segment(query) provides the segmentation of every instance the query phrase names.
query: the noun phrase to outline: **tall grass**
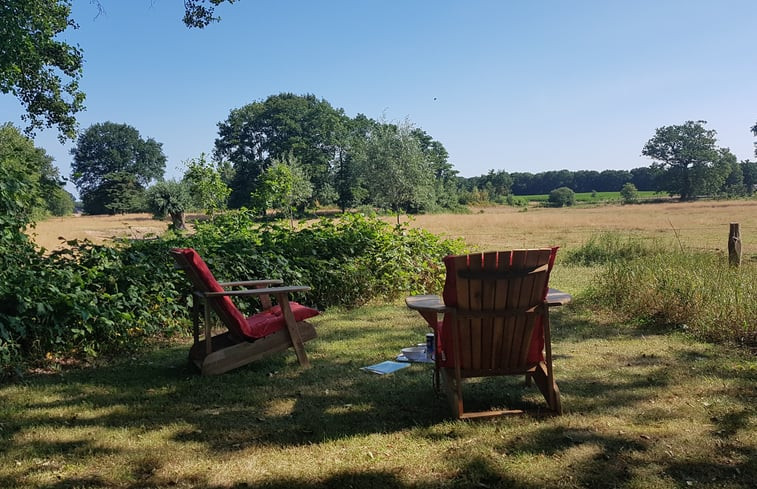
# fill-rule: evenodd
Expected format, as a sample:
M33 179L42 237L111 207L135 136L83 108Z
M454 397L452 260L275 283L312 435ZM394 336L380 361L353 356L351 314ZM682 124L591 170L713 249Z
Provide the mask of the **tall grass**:
M572 259L600 261L606 263L596 275L586 294L589 299L620 314L626 319L633 319L658 328L679 328L707 341L734 343L757 347L757 267L749 262L738 268L730 267L725 256L718 253L694 251L667 251L657 242L628 240L616 235L608 235L603 238L591 239L583 249L575 251Z
M634 259L660 253L665 249L661 242L646 240L640 237L610 232L593 235L581 246L567 251L564 261L569 264L588 266L602 265L607 263Z

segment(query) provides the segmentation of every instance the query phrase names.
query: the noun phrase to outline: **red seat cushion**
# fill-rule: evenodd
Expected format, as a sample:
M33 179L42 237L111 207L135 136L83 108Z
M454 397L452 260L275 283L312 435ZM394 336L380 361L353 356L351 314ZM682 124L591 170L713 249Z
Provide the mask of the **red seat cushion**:
M269 309L246 318L245 324L242 330L245 335L250 338L262 338L284 328L285 324L285 320L280 305L276 305ZM289 303L296 321L301 321L318 315L319 311L300 304L291 300Z

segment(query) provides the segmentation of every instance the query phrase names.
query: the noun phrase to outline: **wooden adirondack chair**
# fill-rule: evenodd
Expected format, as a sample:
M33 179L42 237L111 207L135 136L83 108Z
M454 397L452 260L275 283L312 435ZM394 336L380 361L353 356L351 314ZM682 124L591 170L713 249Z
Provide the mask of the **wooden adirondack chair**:
M458 418L488 417L523 412L522 410L492 410L480 412L465 412L463 401L463 381L468 378L507 375L526 375L527 384L533 379L543 395L551 412L561 414L560 394L553 375L549 318L549 307L546 300L549 276L554 260L557 248L505 251L446 257L444 261L447 273L443 295L444 303L444 320L437 325L437 345L436 380L440 370L444 379L443 383L453 411Z
M318 311L289 300L289 294L310 290L305 286L280 287L281 279L218 283L200 256L192 248L172 249L171 254L179 267L185 271L193 286L193 303L192 310L194 342L189 354L190 361L200 369L203 375L216 375L247 364L274 353L293 347L300 365L308 368L309 362L303 343L316 337L315 329L305 319L318 315ZM258 297L264 310L247 318L237 309L230 297ZM211 311L215 313L228 331L212 336ZM204 311L204 332L201 340L199 321L201 307ZM275 298L277 304L273 305L271 297Z

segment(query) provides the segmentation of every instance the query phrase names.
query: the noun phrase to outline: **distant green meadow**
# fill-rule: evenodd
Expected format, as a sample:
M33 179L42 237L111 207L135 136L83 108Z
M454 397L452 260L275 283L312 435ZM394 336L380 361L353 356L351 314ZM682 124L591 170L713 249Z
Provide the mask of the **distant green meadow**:
M593 192L575 193L575 198L577 203L595 203L620 202L623 200L619 191L615 192ZM655 191L638 191L638 200L650 200L667 198L666 194L661 194ZM534 202L547 202L549 198L549 194L536 194L532 195L518 195L514 197L525 199Z

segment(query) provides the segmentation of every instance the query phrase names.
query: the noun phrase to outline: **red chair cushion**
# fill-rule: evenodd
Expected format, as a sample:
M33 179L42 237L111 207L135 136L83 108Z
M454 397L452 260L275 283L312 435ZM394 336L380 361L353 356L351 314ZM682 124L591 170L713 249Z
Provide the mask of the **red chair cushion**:
M285 324L285 320L279 304L269 309L256 314L247 318L246 323L242 330L247 337L252 338L262 338L284 328ZM289 303L296 321L301 321L318 315L319 311L300 304L291 300Z

